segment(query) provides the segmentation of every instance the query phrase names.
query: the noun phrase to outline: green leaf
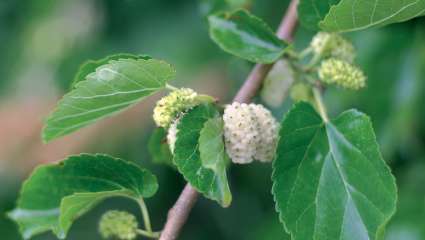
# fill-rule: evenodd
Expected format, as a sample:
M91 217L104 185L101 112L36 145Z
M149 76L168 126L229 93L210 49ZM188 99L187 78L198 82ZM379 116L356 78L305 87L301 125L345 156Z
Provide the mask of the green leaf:
M223 207L227 207L230 203L231 197L227 184L227 180L222 178L225 176L223 165L227 157L222 155L221 148L219 141L221 140L218 135L222 134L216 129L210 129L213 127L211 122L206 125L208 129L204 129L205 124L211 119L215 119L221 116L215 106L211 104L201 104L188 112L181 118L177 127L178 130L174 153L174 161L179 171L189 183L206 197L219 202ZM217 150L216 155L212 155L213 153L205 150L206 138L205 134L217 137L213 141ZM202 154L203 160L201 160L200 146L203 150ZM213 159L206 160L207 155L213 157ZM202 142L200 140L202 131Z
M288 45L283 40L279 39L265 22L244 10L236 10L238 11L220 13L212 15L208 18L210 26L210 36L223 50L237 56L253 62L266 63L272 63L279 59L285 51Z
M332 7L324 20L319 25L321 28L327 31L336 31L340 32L345 31L353 31L360 30L372 27L377 27L399 22L406 21L424 14L425 12L425 0L415 0L393 1L365 0L361 1L353 0L341 0L338 4Z
M374 0L329 0L325 1L321 0L301 0L298 10L301 23L307 28L315 30L321 29L332 32L342 32L362 30L372 27L379 27L394 23L406 21L425 14L425 0L386 1Z
M148 96L164 88L167 82L175 76L175 71L170 65L162 61L151 59L147 60L141 59L121 59L117 60L112 60L96 69L96 71L88 75L85 80L77 83L74 89L64 96L46 122L42 136L44 141L47 142L59 137L73 132L102 118L118 112L138 102Z
M324 123L318 113L308 103L299 103L288 113L282 124L279 143L276 158L273 165L273 192L280 219L294 240L315 239L339 240L378 239L382 236L386 224L395 211L397 198L395 181L388 167L382 158L375 137L370 119L365 115L355 110L346 111L334 120L328 123Z
M8 216L18 223L21 233L25 239L50 230L54 232L58 238L65 238L72 222L105 198L116 196L122 196L135 199L152 197L158 189L156 177L149 172L130 162L104 155L94 155L83 154L76 156L72 156L57 164L49 164L37 168L25 182L22 188L16 208Z
M232 198L227 179L226 171L226 167L230 160L226 152L223 139L224 123L221 117L216 117L210 119L206 121L200 133L199 142L199 147L200 155L202 166L213 171L215 175L215 184L218 188L214 189L212 195L219 196L220 201L222 205L226 207L230 205Z
M119 53L117 54L111 55L101 59L95 60L88 60L80 66L73 80L71 85L71 89L73 89L78 82L85 80L86 76L90 74L91 73L96 71L96 68L100 67L102 65L106 64L112 60L127 59L142 59L146 60L151 59L151 57L146 55L137 55L126 53Z
M154 130L149 140L148 145L148 150L152 158L152 161L158 164L164 164L175 167L172 161L173 157L166 139L167 135L167 130L163 128L159 127Z
M302 25L306 28L312 30L319 30L318 23L325 18L329 11L331 7L339 2L341 0L300 0L298 7L298 11L299 19Z

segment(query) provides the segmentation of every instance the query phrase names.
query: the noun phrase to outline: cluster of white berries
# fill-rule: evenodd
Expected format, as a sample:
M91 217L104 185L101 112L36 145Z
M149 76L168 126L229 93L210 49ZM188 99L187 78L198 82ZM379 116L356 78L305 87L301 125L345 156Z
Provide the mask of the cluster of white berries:
M171 123L177 118L179 114L199 104L198 94L191 89L187 88L182 88L172 92L158 101L154 110L153 118L157 126L161 127L168 128Z
M251 163L254 159L263 162L268 162L273 160L277 143L279 125L270 112L261 105L251 104L241 104L236 102L226 106L223 117L224 121L224 133L226 150L234 163ZM174 154L176 138L178 131L177 126L185 112L189 109L208 99L204 99L191 89L183 88L174 91L160 100L155 107L153 117L157 125L168 129L167 136L167 141L172 153Z
M363 72L357 67L351 64L341 60L332 58L322 62L318 72L319 78L324 82L328 84L335 84L344 88L349 89L357 90L364 87L366 84L366 78Z
M122 240L134 240L137 236L138 223L134 215L124 211L119 211L113 210L105 213L101 218L99 224L99 231L104 239L110 238L114 238Z
M253 104L247 104L235 102L226 106L223 117L224 123L224 132L226 151L234 163L244 164L252 162L255 159L265 163L273 160L277 143L278 137L279 124L278 123L268 110L261 105Z
M325 58L331 57L336 58L352 63L355 57L355 50L352 44L347 40L341 36L335 33L320 32L315 35L310 45L313 50L315 54L320 55Z

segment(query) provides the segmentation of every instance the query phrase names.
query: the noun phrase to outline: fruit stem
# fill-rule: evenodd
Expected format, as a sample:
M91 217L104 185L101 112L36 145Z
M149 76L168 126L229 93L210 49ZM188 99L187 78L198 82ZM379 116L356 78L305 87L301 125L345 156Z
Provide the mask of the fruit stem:
M144 222L145 227L148 233L153 233L152 230L150 219L149 213L145 203L143 199L144 198L140 198L139 200L138 198L138 202L141 209Z
M138 234L145 237L156 239L160 237L160 232L151 232L140 229L137 229L137 234Z
M322 89L319 88L321 87L316 86L313 88L313 92L314 96L317 106L318 109L321 116L325 123L329 122L329 119L327 113L326 108L323 101L322 94Z

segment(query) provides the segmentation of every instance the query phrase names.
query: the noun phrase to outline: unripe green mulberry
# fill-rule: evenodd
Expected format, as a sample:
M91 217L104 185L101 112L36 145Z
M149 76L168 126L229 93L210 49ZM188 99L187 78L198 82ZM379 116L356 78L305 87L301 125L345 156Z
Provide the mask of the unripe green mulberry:
M119 211L113 210L105 213L101 218L99 224L99 231L103 238L117 238L121 240L134 240L137 236L138 223L134 215L124 211Z
M224 123L224 132L226 151L234 163L244 164L252 162L256 151L257 144L259 140L259 127L258 122L251 108L248 104L235 102L226 106L223 117Z
M257 120L259 127L259 141L258 141L254 158L262 162L269 162L274 159L277 143L278 138L279 124L276 120L272 115L270 111L263 107L262 105L250 104L251 108L252 108Z
M334 35L324 32L318 32L313 38L310 44L311 48L313 49L314 53L319 54L324 54L330 52L332 48L332 42L333 44L332 36Z
M328 84L335 84L340 86L344 88L357 90L364 87L366 82L366 78L363 72L357 67L351 64L341 60L337 59L329 59L324 61L323 61L320 67L318 72L320 79L324 82Z
M154 108L154 112L153 117L156 124L161 127L168 128L174 119L177 118L180 113L199 104L198 95L196 92L191 89L187 88L183 88L174 91L169 94L158 101L156 107Z
M329 57L339 58L340 59L352 63L355 57L355 50L352 44L340 35L334 33L319 32L315 36L310 44L315 54L321 55L326 58Z
M261 105L239 103L235 102L226 106L223 117L224 123L224 133L226 148L228 154L234 163L244 164L252 162L255 159L263 162L267 162L273 160L278 136L278 124L269 111Z
M304 101L309 102L310 102L314 99L311 88L307 84L303 83L300 82L293 85L290 92L290 95L294 102Z

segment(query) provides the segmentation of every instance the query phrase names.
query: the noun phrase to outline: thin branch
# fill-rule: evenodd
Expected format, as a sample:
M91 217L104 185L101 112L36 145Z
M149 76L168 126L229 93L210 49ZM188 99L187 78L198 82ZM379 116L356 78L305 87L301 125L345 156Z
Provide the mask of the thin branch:
M189 214L195 203L199 195L199 193L188 183L186 185L178 199L174 205L169 211L168 214L167 221L162 232L160 236L160 240L176 240L181 230L187 219Z
M188 182L175 204L169 211L166 223L164 227L159 240L176 240L181 230L187 219L189 214L195 203L199 195L199 194ZM236 95L233 101L242 102L250 102L253 97L254 97L261 86L262 82L274 64L256 64L244 83ZM292 41L293 34L297 24L297 11L296 11L298 0L292 0L282 21L278 29L277 36L288 41Z
M256 94L261 86L261 84L264 79L273 66L273 64L256 64L242 86L236 95L233 101L240 102L249 102ZM298 0L292 0L282 21L278 29L277 34L278 38L284 39L288 41L292 41L294 31L296 27L297 23L297 14L296 7L297 9Z

